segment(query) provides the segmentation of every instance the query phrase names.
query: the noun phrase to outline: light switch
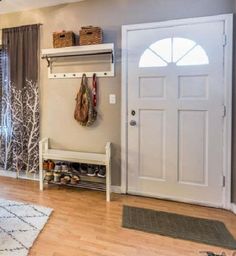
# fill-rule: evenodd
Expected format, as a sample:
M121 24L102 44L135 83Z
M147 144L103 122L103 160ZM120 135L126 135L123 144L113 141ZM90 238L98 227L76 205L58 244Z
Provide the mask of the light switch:
M109 97L109 103L112 104L116 104L116 95L114 94L110 94Z

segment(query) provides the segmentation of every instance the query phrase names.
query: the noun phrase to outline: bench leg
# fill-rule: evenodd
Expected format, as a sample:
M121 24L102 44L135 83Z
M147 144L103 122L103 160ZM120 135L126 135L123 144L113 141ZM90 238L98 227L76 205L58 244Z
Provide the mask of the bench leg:
M44 187L44 178L43 171L44 170L40 169L40 175L39 179L41 179L39 181L40 185L39 183L40 189L40 191L43 191Z
M110 162L108 162L106 166L106 201L109 202L110 202L111 198L111 169Z
M44 177L43 164L42 151L42 147L40 143L39 158L39 185L40 191L43 191L44 187Z

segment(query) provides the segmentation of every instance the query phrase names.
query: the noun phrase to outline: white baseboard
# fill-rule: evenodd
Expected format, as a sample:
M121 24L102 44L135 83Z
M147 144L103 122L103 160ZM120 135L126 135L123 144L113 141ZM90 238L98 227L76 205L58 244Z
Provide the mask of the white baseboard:
M118 194L121 194L121 187L119 186L111 186L111 192Z
M19 174L18 178L21 179L30 180L35 181L39 181L39 174L34 174L34 173L26 175L25 173L19 173Z
M0 176L6 177L17 178L17 174L14 172L8 171L0 170Z
M15 172L0 170L0 176L14 178L22 179L31 180L38 181L39 179L39 175L37 174L30 174L26 175L26 174L22 172L23 173L19 173L18 177L16 172Z
M231 207L232 212L236 214L236 204L233 203L232 202Z

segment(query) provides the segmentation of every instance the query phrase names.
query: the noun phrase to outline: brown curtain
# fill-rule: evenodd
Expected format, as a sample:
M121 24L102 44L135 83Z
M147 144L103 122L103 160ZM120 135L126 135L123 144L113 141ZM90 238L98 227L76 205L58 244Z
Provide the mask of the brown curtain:
M18 172L22 171L31 172L36 172L38 169L38 156L39 126L39 90L38 86L39 32L39 25L29 25L27 26L3 29L2 33L3 51L2 67L3 73L2 102L2 121L1 144L1 163L5 170L9 170Z

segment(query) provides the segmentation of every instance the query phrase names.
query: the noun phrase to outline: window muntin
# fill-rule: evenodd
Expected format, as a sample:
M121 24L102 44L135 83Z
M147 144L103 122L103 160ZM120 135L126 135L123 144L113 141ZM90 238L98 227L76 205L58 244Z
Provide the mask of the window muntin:
M168 38L160 40L151 45L145 50L140 59L139 64L139 68L152 67L164 67L171 63L173 63L179 66L205 65L209 64L209 59L206 52L202 47L192 40L185 38L181 38L175 37L173 38Z

